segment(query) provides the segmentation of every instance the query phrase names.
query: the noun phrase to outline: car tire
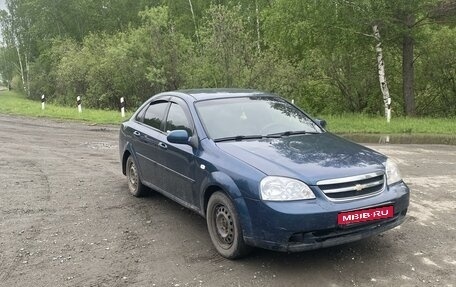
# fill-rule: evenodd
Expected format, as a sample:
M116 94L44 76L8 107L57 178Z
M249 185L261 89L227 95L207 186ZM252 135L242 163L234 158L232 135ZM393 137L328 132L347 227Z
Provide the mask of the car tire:
M240 258L246 255L251 251L251 247L246 245L243 238L242 230L237 212L230 198L222 192L218 191L211 195L208 203L206 216L208 229L212 242L217 251L224 257L230 259L235 259Z
M134 196L137 197L141 197L145 195L148 191L148 188L144 185L142 183L139 175L139 171L137 166L132 156L130 155L127 160L126 165L126 176L127 176L129 192Z

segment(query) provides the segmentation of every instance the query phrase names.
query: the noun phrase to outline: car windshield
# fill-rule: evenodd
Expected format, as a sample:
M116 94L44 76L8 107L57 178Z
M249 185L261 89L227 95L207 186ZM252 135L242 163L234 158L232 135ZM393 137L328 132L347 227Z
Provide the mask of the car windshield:
M282 99L270 96L254 96L252 97L229 98L205 100L195 103L197 111L209 137L215 140L221 140L226 139L239 140L252 138L271 137L288 136L294 134L317 133L321 133L322 129L320 128L301 111Z

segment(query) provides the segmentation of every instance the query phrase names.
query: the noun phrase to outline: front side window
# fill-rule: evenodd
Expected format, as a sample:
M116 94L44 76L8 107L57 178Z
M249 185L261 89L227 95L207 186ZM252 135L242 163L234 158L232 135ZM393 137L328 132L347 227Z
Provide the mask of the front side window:
M217 139L242 136L248 136L252 135L265 136L288 132L322 133L322 130L315 123L302 112L287 102L279 98L270 96L254 96L250 97L230 98L214 99L197 102L195 106L209 136L213 139Z
M192 135L192 131L190 123L186 116L186 115L183 108L179 105L175 103L171 103L166 123L166 129L168 133L168 131L179 130L186 130L190 136Z
M137 114L135 118L135 120L139 122L143 122L145 113L147 109L150 106L144 106Z
M147 109L144 116L144 124L145 124L154 128L159 129L160 129L162 121L163 120L166 109L168 102L162 101L158 102L155 102L150 105Z

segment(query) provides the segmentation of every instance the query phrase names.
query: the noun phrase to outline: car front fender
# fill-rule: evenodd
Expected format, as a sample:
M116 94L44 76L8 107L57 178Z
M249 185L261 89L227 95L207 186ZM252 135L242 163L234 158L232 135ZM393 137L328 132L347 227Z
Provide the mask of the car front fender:
M239 217L244 236L250 236L252 228L251 223L250 215L245 201L237 185L231 177L224 173L219 171L215 171L205 178L201 186L201 197L200 199L201 213L204 217L206 214L206 210L207 202L211 194L215 191L220 190L226 194L231 199L234 204Z

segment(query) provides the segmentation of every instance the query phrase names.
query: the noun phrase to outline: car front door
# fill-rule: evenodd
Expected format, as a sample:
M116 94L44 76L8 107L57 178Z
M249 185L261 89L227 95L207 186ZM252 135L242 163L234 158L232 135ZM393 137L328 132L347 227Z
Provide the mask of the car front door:
M163 163L167 171L167 179L165 183L165 187L166 191L174 195L188 204L195 206L197 205L194 187L195 179L195 173L197 169L194 154L195 150L192 146L185 144L179 144L171 143L166 140L164 142L167 146L165 154L165 162ZM190 136L196 136L192 120L186 103L182 100L178 98L173 98L172 97L165 123L165 131L168 133L174 130L186 130Z

